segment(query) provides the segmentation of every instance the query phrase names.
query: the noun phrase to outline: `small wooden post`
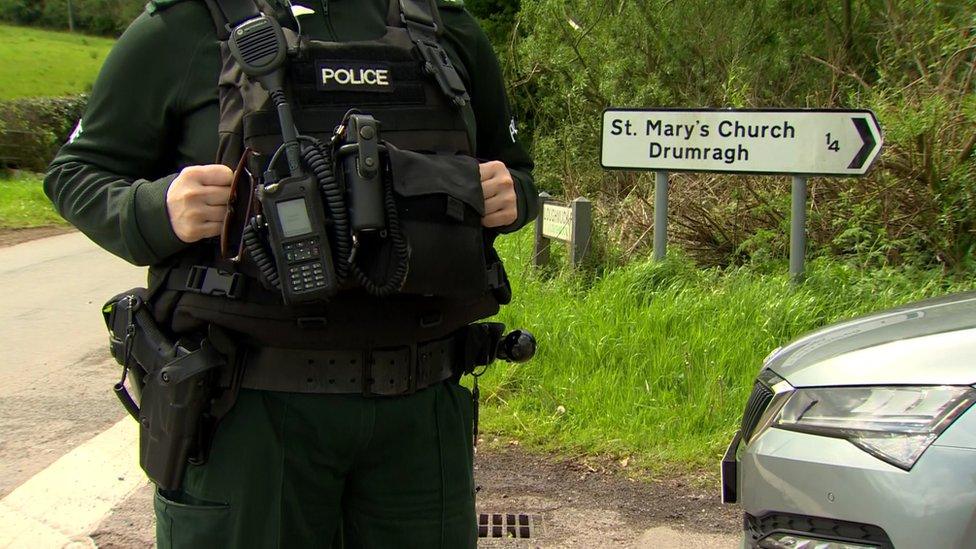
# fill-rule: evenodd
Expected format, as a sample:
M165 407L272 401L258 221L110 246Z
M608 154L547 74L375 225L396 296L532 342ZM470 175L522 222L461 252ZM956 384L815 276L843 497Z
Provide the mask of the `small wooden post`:
M549 241L543 234L543 220L545 205L551 199L551 195L542 191L539 195L539 200L538 213L535 224L535 242L533 260L534 266L542 266L547 264L550 258Z
M574 200L571 205L572 211L572 231L570 245L570 262L573 267L577 268L581 266L589 249L592 232L592 203L586 198L581 197Z

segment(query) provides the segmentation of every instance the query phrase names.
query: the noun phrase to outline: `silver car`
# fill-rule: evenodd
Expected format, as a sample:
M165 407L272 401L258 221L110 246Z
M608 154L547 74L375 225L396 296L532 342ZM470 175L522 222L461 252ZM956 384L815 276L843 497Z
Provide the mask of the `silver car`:
M817 331L773 352L764 363L746 407L740 428L722 463L723 501L740 503L744 513L743 548L782 549L850 549L873 548L924 549L976 547L976 340L976 291L905 306Z

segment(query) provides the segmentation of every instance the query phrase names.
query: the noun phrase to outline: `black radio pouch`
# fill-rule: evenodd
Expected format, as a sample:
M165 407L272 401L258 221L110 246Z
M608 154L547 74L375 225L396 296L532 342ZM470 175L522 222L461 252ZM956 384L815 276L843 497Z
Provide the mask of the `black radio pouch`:
M481 223L484 212L484 199L477 160L469 156L425 154L397 149L388 143L387 151L400 222L410 248L409 273L401 292L416 295L430 295L458 299L476 299L489 291L485 235Z
M151 479L163 490L175 490L180 487L187 463L194 458L198 459L206 444L199 439L207 428L201 429L201 425L210 423L205 417L209 408L218 370L226 364L226 358L214 348L207 338L197 341L182 339L174 342L162 332L153 318L145 301L146 289L138 288L113 297L102 309L110 334L110 346L113 356L124 368L123 379L113 388L128 412L136 418L140 425L139 449L140 465ZM125 385L126 376L139 402L132 398Z

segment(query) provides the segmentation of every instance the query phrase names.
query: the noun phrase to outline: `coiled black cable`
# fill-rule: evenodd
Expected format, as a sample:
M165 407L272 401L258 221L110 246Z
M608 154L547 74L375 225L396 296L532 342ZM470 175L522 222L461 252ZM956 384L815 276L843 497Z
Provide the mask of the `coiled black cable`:
M324 198L332 219L333 246L337 260L334 266L338 280L342 282L347 279L349 272L349 258L352 252L351 236L349 226L349 216L343 191L339 184L335 174L332 150L319 140L308 136L300 136L299 140L311 144L301 149L306 164L318 180Z
M401 229L400 223L392 188L392 183L386 179L384 184L385 190L384 199L387 222L387 231L397 258L396 266L385 282L379 283L374 281L354 262L350 262L351 268L357 280L370 294L380 297L385 297L397 292L404 286L409 270L409 246Z
M252 259L259 269L267 284L276 289L280 289L280 281L276 266L273 258L259 237L258 218L255 217L245 226L242 238L245 248Z

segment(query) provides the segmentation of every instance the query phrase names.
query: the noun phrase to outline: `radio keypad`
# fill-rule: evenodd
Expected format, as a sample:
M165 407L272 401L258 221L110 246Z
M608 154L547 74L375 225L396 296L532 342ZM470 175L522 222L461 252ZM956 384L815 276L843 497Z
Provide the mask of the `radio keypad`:
M284 245L284 250L289 266L289 274L290 282L294 292L304 292L317 290L326 286L326 277L321 262L317 261L306 261L320 258L321 253L319 244L317 239L309 239L290 243Z

